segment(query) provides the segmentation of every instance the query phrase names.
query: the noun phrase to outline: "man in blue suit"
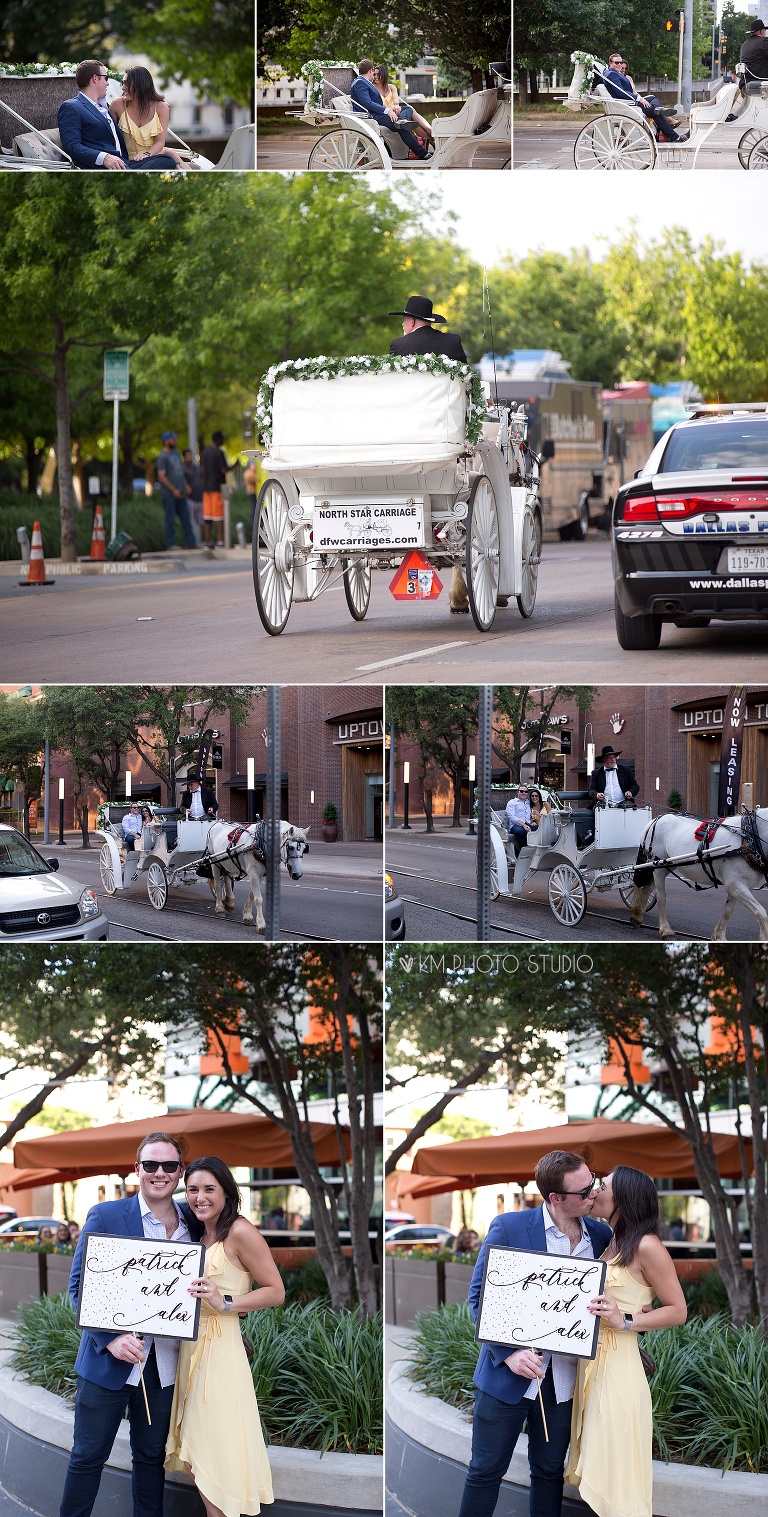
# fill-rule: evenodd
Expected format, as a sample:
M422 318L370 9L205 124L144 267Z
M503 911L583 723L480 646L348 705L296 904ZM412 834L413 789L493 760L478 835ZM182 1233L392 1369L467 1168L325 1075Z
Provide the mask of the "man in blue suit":
M106 103L108 72L105 65L95 60L85 60L78 65L75 76L79 94L74 99L63 102L57 111L57 123L62 147L79 169L103 168L108 170L145 169L177 169L176 160L168 154L147 155L130 160L124 138Z
M358 78L353 82L350 92L356 112L363 111L372 117L383 129L397 133L418 158L426 159L429 155L422 141L413 133L405 128L399 131L396 122L412 119L412 107L406 105L400 106L399 111L384 106L382 98L372 82L375 65L370 59L362 59L358 66Z
M577 1366L576 1358L566 1355L538 1354L530 1349L486 1343L481 1348L475 1375L476 1394L471 1457L459 1517L490 1517L496 1508L501 1482L527 1418L531 1517L560 1517ZM612 1238L610 1227L589 1217L597 1179L581 1157L566 1151L554 1151L544 1156L535 1168L535 1181L544 1201L538 1209L499 1215L493 1221L478 1257L469 1291L470 1309L477 1320L487 1249L495 1245L598 1259ZM540 1381L550 1441L545 1436L538 1393Z
M178 1339L139 1337L84 1329L75 1366L78 1375L73 1443L59 1517L89 1517L97 1496L103 1468L126 1410L128 1414L133 1461L132 1484L134 1517L162 1517L165 1454L179 1347ZM68 1290L76 1306L78 1301L85 1239L91 1232L198 1243L204 1230L186 1205L178 1206L172 1198L184 1168L183 1152L176 1140L164 1132L152 1132L139 1145L135 1168L139 1178L139 1193L129 1199L97 1204L88 1213L73 1261ZM149 1425L139 1378L141 1362L151 1418Z

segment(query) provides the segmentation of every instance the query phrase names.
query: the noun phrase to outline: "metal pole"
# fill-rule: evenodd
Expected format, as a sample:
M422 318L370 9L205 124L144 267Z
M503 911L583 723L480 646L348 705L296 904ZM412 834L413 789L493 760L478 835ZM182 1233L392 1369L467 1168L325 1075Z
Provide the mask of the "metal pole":
M51 841L50 836L50 816L49 812L50 792L50 743L46 737L45 746L44 771L44 846L49 846Z
M715 18L712 27L711 50L711 79L714 80L716 76L715 71L715 58L716 40L717 22Z
M195 397L189 397L187 403L187 417L188 445L197 459L198 442L197 427L197 403Z
M64 783L63 778L59 780L59 829L58 846L65 846L64 831Z
M477 904L476 935L478 941L487 941L489 937L491 843L490 839L491 753L493 698L493 685L481 685L479 691L478 775Z
M267 867L266 936L268 941L277 942L280 936L280 801L281 779L281 687L276 685L269 685L267 691L267 732L268 738L266 800L267 834Z
M255 762L253 758L247 758L247 825L252 826L255 822L256 818L255 805Z
M111 529L110 540L114 539L117 534L118 469L119 400L115 398L113 404L113 441L111 519Z
M693 0L685 0L685 6L683 22L683 30L680 41L681 75L682 79L681 92L682 113L690 113L692 101L692 82L693 10Z
M393 721L390 726L389 771L389 829L395 829L395 817L395 725Z
M404 764L404 821L402 825L402 830L410 830L409 817L409 797L410 775L410 765L407 760Z

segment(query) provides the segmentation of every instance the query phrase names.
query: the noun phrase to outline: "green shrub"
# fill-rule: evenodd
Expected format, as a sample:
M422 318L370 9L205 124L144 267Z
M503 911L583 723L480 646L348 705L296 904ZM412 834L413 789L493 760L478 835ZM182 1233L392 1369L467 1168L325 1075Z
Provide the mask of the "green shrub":
M10 1363L12 1368L31 1384L39 1386L62 1397L72 1405L74 1401L77 1379L74 1366L81 1336L75 1325L75 1312L68 1294L62 1293L26 1302L19 1307L19 1321L10 1336L13 1346Z
M653 1403L655 1456L670 1461L728 1469L768 1473L768 1342L757 1325L736 1328L723 1312L706 1317L691 1317L686 1325L647 1335L645 1342L657 1365L650 1382ZM475 1400L472 1379L479 1349L474 1337L474 1324L467 1305L460 1304L417 1316L413 1358L408 1375L427 1392L469 1413Z
M58 1245L52 1242L40 1242L35 1239L26 1239L20 1237L16 1239L3 1238L0 1242L0 1248L11 1251L38 1254L43 1253L48 1254L55 1253L73 1256L76 1249L76 1244L64 1245Z
M0 489L0 560L12 560L20 557L15 529L26 524L31 542L33 521L40 520L45 556L51 558L60 557L60 520L58 500L54 497L39 497L33 494ZM163 512L159 496L147 497L126 494L120 496L118 504L118 530L128 532L142 553L163 551L165 544ZM78 555L87 555L90 549L93 516L90 505L75 515ZM250 542L251 512L247 491L234 491L231 500L232 539L237 521L243 520ZM110 534L110 502L102 501L107 538ZM179 520L176 516L176 542L180 546L184 543Z
M694 1315L708 1317L717 1312L729 1316L729 1302L726 1288L718 1269L711 1268L694 1280L681 1282L688 1307L689 1318Z
M313 1300L320 1299L330 1302L330 1291L326 1277L316 1255L298 1268L280 1269L286 1293L284 1305L289 1306L297 1303L303 1305Z

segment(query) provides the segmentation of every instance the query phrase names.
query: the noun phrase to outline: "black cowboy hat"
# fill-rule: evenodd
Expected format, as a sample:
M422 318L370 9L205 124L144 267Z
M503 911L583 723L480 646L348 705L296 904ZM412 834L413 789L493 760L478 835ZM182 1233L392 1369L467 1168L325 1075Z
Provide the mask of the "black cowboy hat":
M750 26L750 30L752 34L755 34L766 29L765 21L758 17L752 19Z
M607 756L612 756L617 757L621 755L621 750L614 750L611 745L606 745L602 748L600 756L602 762Z
M437 314L433 314L433 303L429 298L418 296L412 296L407 300L405 309L387 313L391 315L407 316L433 323L447 324L447 318Z

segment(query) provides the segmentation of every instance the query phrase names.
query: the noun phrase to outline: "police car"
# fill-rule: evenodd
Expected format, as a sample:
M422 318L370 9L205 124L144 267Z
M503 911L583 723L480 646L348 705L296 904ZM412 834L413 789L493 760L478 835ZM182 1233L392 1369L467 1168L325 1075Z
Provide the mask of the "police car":
M768 619L768 406L764 403L696 406L690 417L667 430L636 477L617 491L613 514L612 555L615 589L615 618L619 645L628 651L657 649L664 621L680 627L706 627L710 621Z

